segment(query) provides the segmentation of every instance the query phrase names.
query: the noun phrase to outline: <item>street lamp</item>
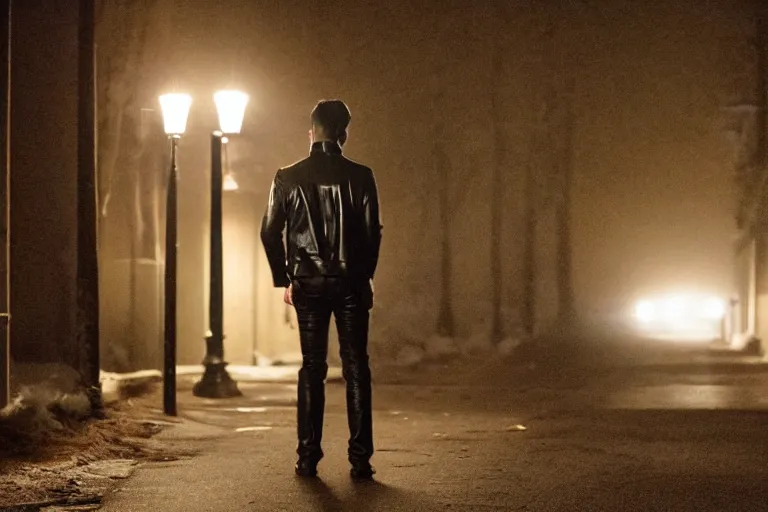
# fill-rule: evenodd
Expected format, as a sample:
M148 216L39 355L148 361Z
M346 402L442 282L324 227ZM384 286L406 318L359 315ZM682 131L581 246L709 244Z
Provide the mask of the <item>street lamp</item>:
M235 191L239 189L239 185L236 180L234 176L230 173L225 173L223 180L223 191Z
M220 131L214 131L211 136L211 184L210 251L209 331L206 340L206 355L203 361L205 371L200 381L195 384L193 391L194 396L209 398L227 398L241 395L236 383L226 371L227 364L224 360L223 342L224 338L223 327L223 264L222 235L222 196L223 184L222 161L222 148L225 135L240 133L248 98L246 94L239 91L226 90L215 93L214 98L219 117Z
M226 136L222 138L224 163L223 184L223 191L235 191L239 189L239 185L236 180L231 170L229 162L228 146L229 140Z
M164 391L163 397L164 413L171 416L177 416L176 391L176 349L177 345L176 334L177 260L177 181L178 177L177 160L177 142L185 131L192 98L185 94L174 93L160 96L159 100L163 114L164 130L171 142L171 165L167 190L166 213L166 247L164 271L165 278L164 305L164 369L163 373Z

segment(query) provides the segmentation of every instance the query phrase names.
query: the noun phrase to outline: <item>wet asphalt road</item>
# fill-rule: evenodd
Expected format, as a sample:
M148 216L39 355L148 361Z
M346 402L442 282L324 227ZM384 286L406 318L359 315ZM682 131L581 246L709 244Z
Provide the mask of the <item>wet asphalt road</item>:
M379 472L376 483L358 484L349 481L345 457L345 425L343 384L329 383L324 450L318 480L303 480L293 476L295 437L293 385L243 385L244 397L229 401L199 401L182 389L181 408L186 422L161 434L172 446L201 451L197 456L167 463L146 464L105 499L104 510L120 512L160 511L425 511L429 510L616 511L768 511L768 365L756 358L710 353L701 347L641 342L623 345L595 343L553 346L510 358L487 357L411 370L380 368L375 371L375 433L377 452L373 461Z

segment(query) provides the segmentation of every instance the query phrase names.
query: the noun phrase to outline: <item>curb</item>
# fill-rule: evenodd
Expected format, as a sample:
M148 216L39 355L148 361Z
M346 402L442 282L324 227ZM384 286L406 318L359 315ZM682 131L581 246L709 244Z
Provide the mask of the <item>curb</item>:
M124 373L101 372L100 379L102 387L102 396L105 404L113 403L134 396L140 395L156 384L161 384L163 380L162 372L158 370L143 370L138 372ZM226 368L234 380L240 383L296 384L298 380L299 365L269 366L264 367L240 365L231 365ZM177 378L188 380L195 380L203 374L204 369L203 365L181 365L176 368ZM341 367L329 367L326 382L336 382L343 381Z

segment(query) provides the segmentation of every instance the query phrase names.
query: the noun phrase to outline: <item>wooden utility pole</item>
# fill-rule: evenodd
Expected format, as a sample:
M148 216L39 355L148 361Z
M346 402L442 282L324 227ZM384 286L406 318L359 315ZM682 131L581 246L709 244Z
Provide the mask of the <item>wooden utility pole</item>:
M0 180L0 205L2 205L2 219L0 230L3 246L0 254L0 410L10 402L10 283L9 279L10 259L10 182L10 84L11 12L11 0L1 0L0 5L0 55L0 141L0 166L2 173Z
M95 114L96 107L95 86L95 42L94 34L95 0L80 0L78 68L78 136L77 213L77 336L79 355L79 372L88 393L94 415L103 416L100 381L98 256L97 235L97 208L96 137Z

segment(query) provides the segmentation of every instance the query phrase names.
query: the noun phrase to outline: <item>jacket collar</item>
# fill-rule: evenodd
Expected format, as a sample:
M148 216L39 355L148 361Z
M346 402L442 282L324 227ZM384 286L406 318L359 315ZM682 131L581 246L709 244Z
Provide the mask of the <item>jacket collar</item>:
M327 154L342 154L342 149L338 142L332 141L320 141L312 144L310 154L322 153Z

